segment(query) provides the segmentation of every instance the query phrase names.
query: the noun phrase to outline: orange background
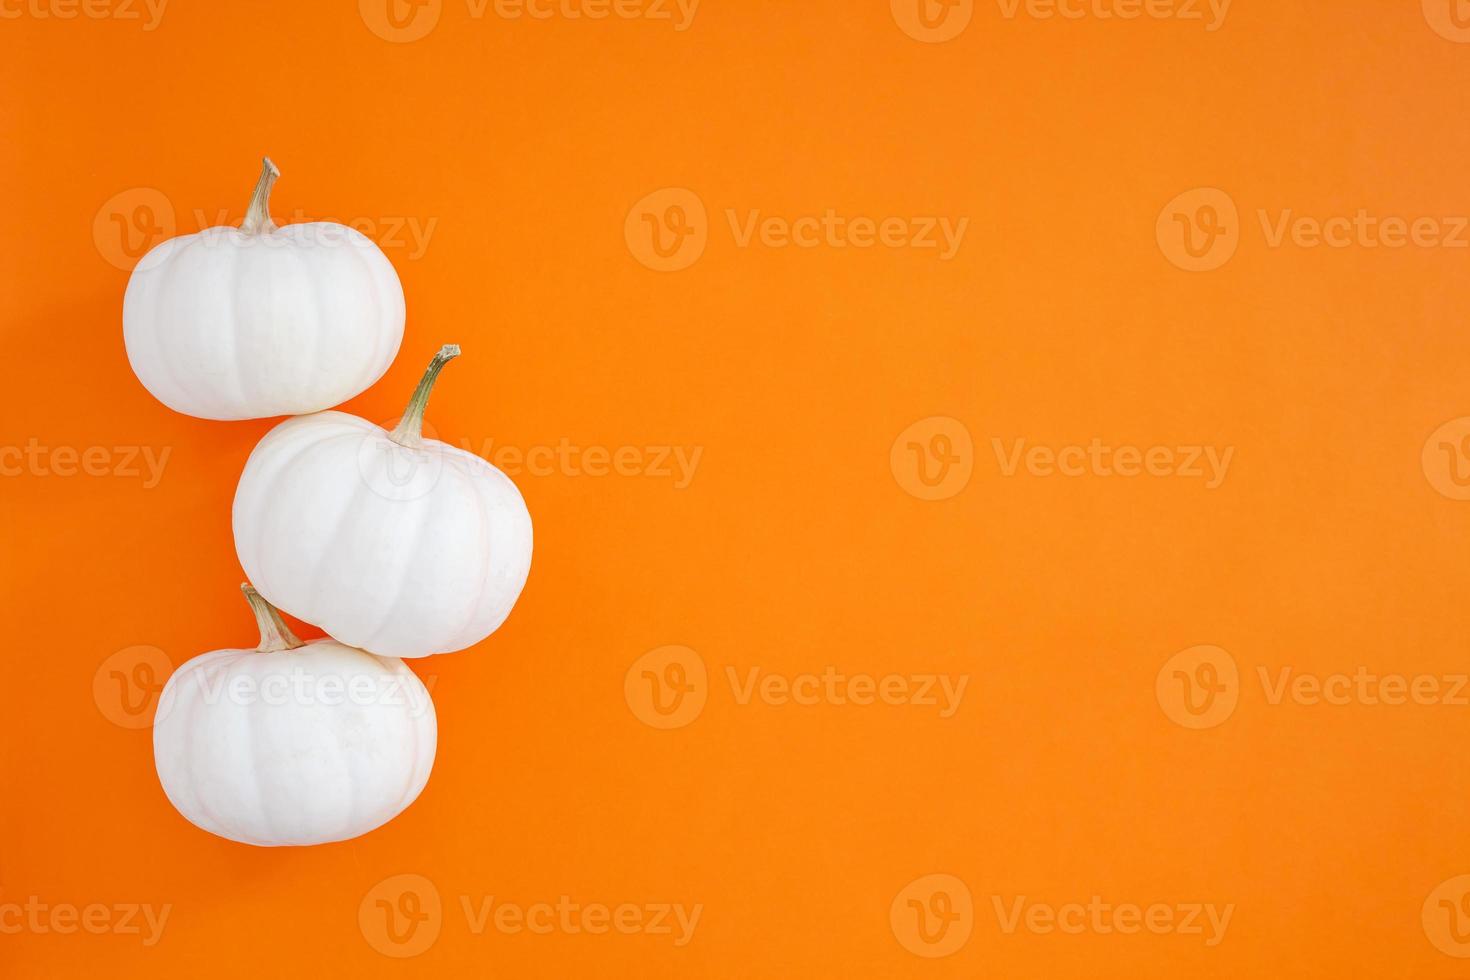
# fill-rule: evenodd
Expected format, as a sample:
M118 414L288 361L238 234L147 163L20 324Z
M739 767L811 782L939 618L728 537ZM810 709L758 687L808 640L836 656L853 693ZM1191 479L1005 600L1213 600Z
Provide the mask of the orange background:
M686 32L665 21L477 18L448 0L433 31L407 44L374 35L353 3L171 1L154 31L133 20L43 18L10 0L0 34L7 233L0 237L5 446L169 448L163 480L26 473L0 480L8 671L0 692L0 902L172 904L159 944L126 935L0 934L4 976L493 976L1388 977L1470 975L1427 938L1420 906L1438 884L1470 870L1466 707L1269 704L1256 672L1451 674L1465 670L1470 505L1436 493L1420 461L1429 433L1470 411L1465 249L1268 246L1257 215L1466 215L1470 48L1436 34L1415 0L1298 4L1237 1L1217 32L1196 21L1008 18L990 1L952 41L922 44L900 29L885 0L705 0ZM517 474L538 535L530 582L506 626L473 651L413 662L434 683L441 747L429 788L402 817L358 841L309 849L253 849L211 837L178 817L156 783L148 730L116 726L92 692L99 664L126 647L156 646L172 661L255 640L230 535L230 500L247 454L273 422L213 423L169 413L138 385L124 354L109 201L155 188L190 232L196 209L239 221L264 151L282 167L273 212L391 224L436 222L424 251L385 241L408 297L404 350L384 379L344 410L391 419L440 343L464 345L433 397L429 421L452 444L703 447L695 479ZM1235 447L1227 480L1001 475L990 440ZM738 247L724 213L821 214L969 217L961 250ZM459 898L531 902L702 903L694 940L677 949L669 936L472 933ZM1226 937L1003 933L991 905L1019 895L1041 902L1235 903ZM833 666L848 674L968 674L961 708L738 703L725 668L794 675ZM934 872L957 876L975 897L974 934L945 959L913 956L889 928L889 905L909 881ZM1218 727L1196 731L1171 722L1154 694L1164 661L1198 643L1223 647L1240 667L1239 707ZM643 653L673 643L695 649L709 669L708 704L686 728L644 725L624 698L624 674ZM936 414L960 419L974 438L970 484L945 501L917 500L890 469L890 445L910 423ZM691 189L709 210L705 254L682 272L651 272L623 240L630 206L666 186ZM1239 208L1238 253L1214 272L1180 271L1154 235L1161 207L1195 187L1222 188ZM382 956L358 927L359 903L385 877L424 874L443 897L442 934L417 958Z

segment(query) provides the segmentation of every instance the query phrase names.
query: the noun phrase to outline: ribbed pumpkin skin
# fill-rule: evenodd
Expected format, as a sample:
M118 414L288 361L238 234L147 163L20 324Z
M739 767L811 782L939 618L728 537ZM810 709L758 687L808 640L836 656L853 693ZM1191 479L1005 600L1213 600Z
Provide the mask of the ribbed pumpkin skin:
M191 823L219 837L257 846L301 846L345 840L365 834L395 817L414 801L427 782L435 757L437 730L435 711L426 688L401 660L377 657L326 638L286 651L218 650L192 659L171 676L160 699L154 730L155 761L159 779L171 803ZM232 685L244 682L243 695Z
M172 410L204 419L233 420L315 412L341 403L370 387L390 366L404 337L405 305L401 283L390 262L373 242L352 228L329 222L304 222L251 235L226 225L162 242L143 257L131 275L123 302L124 339L132 368L146 389Z
M234 499L233 524L237 555L251 582L271 604L321 628L340 641L386 656L412 658L465 649L490 635L509 614L527 579L532 553L532 523L522 497L510 479L482 458L429 438L417 449L399 445L379 426L342 412L324 412L281 422L261 440L247 461Z

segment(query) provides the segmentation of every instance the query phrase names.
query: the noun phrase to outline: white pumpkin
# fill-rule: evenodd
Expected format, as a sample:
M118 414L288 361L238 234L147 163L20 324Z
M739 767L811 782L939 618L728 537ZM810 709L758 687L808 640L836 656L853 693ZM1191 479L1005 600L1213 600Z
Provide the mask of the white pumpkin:
M223 649L192 658L170 677L162 693L154 728L156 770L168 799L189 822L219 837L259 846L309 845L351 839L377 828L407 808L425 786L435 758L437 728L435 712L426 688L401 660L381 658L326 638L302 643L274 610L249 586L243 586L262 631L257 650Z
M268 215L268 196L279 172L268 157L241 227L219 226L162 242L147 253L132 271L124 298L123 317L126 350L135 374L151 394L176 412L207 419L234 420L313 412L334 406L363 391L381 377L396 356L404 331L405 303L399 278L383 252L359 231L333 222L306 222L277 227Z
M317 624L338 640L386 656L411 658L464 649L484 639L504 622L526 581L532 553L532 524L520 492L504 474L479 456L422 436L423 413L438 372L460 349L450 344L434 357L398 426L391 432L350 414L327 412L287 420L270 431L249 455L232 506L237 555L251 582L275 605L304 620Z

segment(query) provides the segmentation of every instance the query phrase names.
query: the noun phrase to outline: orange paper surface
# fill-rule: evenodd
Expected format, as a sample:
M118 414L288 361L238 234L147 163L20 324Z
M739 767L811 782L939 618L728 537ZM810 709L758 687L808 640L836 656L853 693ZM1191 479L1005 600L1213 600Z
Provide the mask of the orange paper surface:
M1200 0L806 0L336 0L330 3L2 0L0 34L4 412L0 441L6 675L0 705L0 973L7 977L637 977L1378 978L1470 976L1470 774L1458 759L1469 728L1470 194L1466 187L1470 17L1452 2L1229 3ZM413 662L438 705L440 753L423 797L389 825L347 844L263 851L208 836L173 811L154 776L149 724L168 672L205 650L254 644L229 523L235 480L271 420L217 424L168 412L132 376L122 343L121 305L130 267L157 240L241 218L264 153L283 170L271 204L278 222L337 219L377 240L402 277L409 312L403 350L386 377L343 409L380 422L395 419L433 350L460 343L428 410L437 437L486 456L517 481L536 524L531 579L505 627L470 651Z

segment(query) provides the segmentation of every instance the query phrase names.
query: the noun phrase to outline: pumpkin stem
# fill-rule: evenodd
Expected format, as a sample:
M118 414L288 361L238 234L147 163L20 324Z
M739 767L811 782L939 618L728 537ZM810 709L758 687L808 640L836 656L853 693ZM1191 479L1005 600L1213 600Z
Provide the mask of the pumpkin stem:
M277 610L248 583L242 583L241 588L254 613L262 637L257 648L258 652L273 652L296 649L304 645L304 641L300 640L284 621Z
M422 445L422 427L425 410L432 390L440 372L447 363L462 352L457 344L444 345L434 357L416 388L402 417L390 436L392 440L405 447L414 448Z
M269 157L264 157L262 171L254 190L241 229L245 234L268 233L276 228L269 214L269 197L275 181L280 175L280 171Z

